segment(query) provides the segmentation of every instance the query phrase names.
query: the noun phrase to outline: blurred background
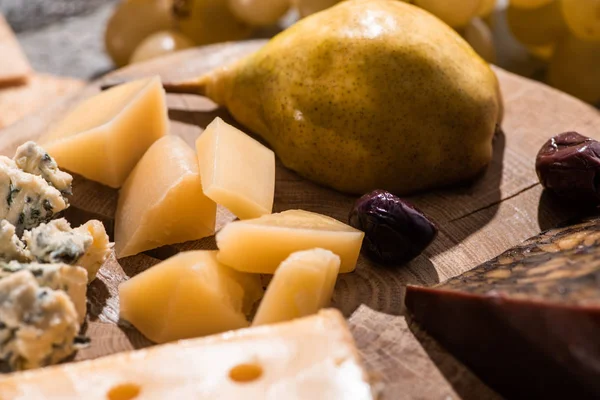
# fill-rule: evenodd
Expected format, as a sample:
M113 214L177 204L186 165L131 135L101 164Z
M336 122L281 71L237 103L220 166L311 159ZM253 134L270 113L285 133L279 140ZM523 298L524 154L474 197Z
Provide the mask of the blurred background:
M302 17L335 4L335 0L42 0L0 0L0 11L11 26L31 66L36 72L88 80L99 76L117 67L192 46L255 37L268 37ZM430 11L453 27L487 60L513 72L545 82L595 105L600 105L600 0L406 0Z

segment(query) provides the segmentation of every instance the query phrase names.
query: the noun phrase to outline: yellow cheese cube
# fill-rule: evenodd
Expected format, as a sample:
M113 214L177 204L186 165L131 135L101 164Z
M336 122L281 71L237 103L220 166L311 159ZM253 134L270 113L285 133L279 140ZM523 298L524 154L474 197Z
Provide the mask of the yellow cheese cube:
M153 142L167 133L168 121L165 94L159 77L154 77L135 81L112 88L84 101L77 106L47 134L38 140L61 167L90 179L115 188L120 187L136 164Z
M294 252L281 264L275 273L260 304L252 325L261 325L287 321L316 313L329 304L338 274L340 265L340 257L327 250L317 249Z
M115 219L115 250L118 257L128 256L165 245L199 239L214 234L216 214L216 204L204 195L199 174L195 152L179 137L168 135L155 142L148 150L127 179L120 192Z
M240 219L256 218L272 212L274 196L275 176L275 157L273 151L234 127L217 117L198 138L196 143L199 165L204 191L207 196L227 208Z
M248 326L244 311L260 298L262 291L260 276L241 273L233 270L219 263L216 259L216 251L191 251L181 253L162 262L135 276L119 286L120 316L134 325L141 333L154 342L161 343L181 339L213 334Z
M340 273L352 272L355 268L364 235L364 233L330 217L302 210L289 210L279 213L266 215L256 219L232 222L225 226L216 236L217 245L220 250L218 254L219 261L240 271L259 273L274 273L282 261L295 251L311 249L317 247L327 249L338 255L341 260Z

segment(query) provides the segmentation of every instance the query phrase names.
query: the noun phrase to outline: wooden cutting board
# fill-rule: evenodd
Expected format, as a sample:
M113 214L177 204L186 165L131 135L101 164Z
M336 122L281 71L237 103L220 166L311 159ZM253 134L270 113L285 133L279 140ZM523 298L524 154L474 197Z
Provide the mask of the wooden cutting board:
M425 254L402 268L382 268L361 257L356 272L339 276L332 304L346 314L367 366L377 380L382 383L384 399L444 399L465 398L486 399L497 398L496 394L480 382L475 376L417 328L408 324L403 315L404 284L431 285L463 272L533 235L574 216L578 210L565 210L542 192L534 170L535 156L539 148L550 136L566 130L573 130L600 139L600 112L569 96L538 83L495 69L501 84L505 102L505 117L494 143L494 159L484 176L472 185L414 196L409 199L439 224L440 234ZM26 140L36 138L75 103L99 91L100 85L157 74L168 80L189 78L231 61L260 47L265 41L249 41L198 48L117 71L87 87L74 97L58 103L0 132L0 154L12 155L16 147ZM89 288L89 318L86 328L93 341L91 348L79 352L75 360L89 359L116 352L151 345L135 329L118 320L117 284L182 249L215 249L214 237L202 240L175 245L120 260L110 259ZM276 177L275 211L297 208L323 213L345 221L355 198L338 193L303 180L294 173L278 165ZM185 95L167 95L172 134L180 135L190 144L217 115L231 121L227 113L204 98ZM75 225L91 218L100 218L111 231L118 192L76 176L72 204L66 215ZM219 208L218 228L234 218L227 210Z

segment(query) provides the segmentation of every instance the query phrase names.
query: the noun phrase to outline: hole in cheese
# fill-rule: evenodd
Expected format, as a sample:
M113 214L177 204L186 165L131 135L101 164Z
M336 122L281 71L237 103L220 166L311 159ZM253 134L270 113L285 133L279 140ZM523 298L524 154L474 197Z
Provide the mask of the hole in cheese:
M254 381L260 378L263 374L263 370L261 366L255 363L243 363L235 366L230 370L229 375L230 379L236 382L241 383L245 383Z
M217 117L208 126L196 141L199 169L202 181L204 193L218 204L223 205L240 219L256 218L272 212L274 198L275 178L275 157L274 152L241 131Z
M141 392L141 389L139 385L134 383L122 383L110 389L107 393L107 400L131 400L137 398Z

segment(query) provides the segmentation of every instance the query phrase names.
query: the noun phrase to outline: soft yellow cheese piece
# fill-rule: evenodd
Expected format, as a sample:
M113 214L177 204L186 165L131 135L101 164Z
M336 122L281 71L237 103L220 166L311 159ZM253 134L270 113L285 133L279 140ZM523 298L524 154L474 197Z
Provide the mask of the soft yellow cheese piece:
M330 217L302 210L289 210L279 213L266 215L256 219L232 222L226 225L216 236L217 245L220 250L218 254L219 261L240 271L259 273L274 273L282 261L295 251L311 249L317 247L329 250L338 255L341 260L340 273L352 272L355 268L364 235L364 233Z
M87 178L115 188L120 187L134 167L152 143L167 133L168 121L165 95L159 76L135 81L114 87L84 101L77 106L47 134L43 136L39 141L52 157L56 160L60 167L79 174Z
M248 311L262 295L260 276L241 273L219 263L216 259L216 251L191 251L180 253L135 276L119 286L120 316L134 325L141 333L154 342L161 343L182 339L213 334L249 326L243 311Z
M115 218L115 250L118 257L128 256L165 245L199 239L213 234L216 220L216 204L203 194L195 152L179 137L168 135L158 140L151 146L132 172L120 191Z
M340 258L330 251L322 249L313 249L293 253L279 266L274 275L259 306L252 325L261 325L287 321L317 313L320 309L329 305L340 267Z
M285 323L244 329L210 337L183 341L76 363L70 363L38 370L11 374L0 380L0 393L3 400L44 399L79 400L120 400L127 399L162 400L166 399L231 400L370 400L375 398L351 335L341 314L335 310L323 310L319 314Z
M200 170L204 191L207 196L227 208L240 219L256 218L272 212L275 182L275 155L272 151L244 133L217 117L207 127L197 140L196 145Z

